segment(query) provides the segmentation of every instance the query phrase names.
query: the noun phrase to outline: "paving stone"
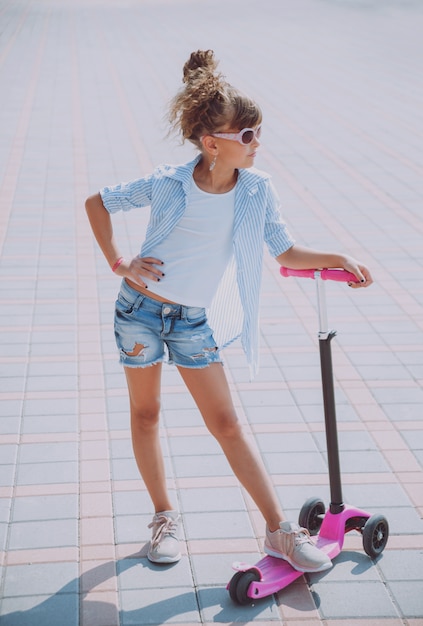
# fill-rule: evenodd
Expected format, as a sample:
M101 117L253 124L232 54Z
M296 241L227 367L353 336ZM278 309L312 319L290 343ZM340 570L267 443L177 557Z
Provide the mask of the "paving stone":
M364 624L417 624L423 615L421 577L423 453L421 419L423 412L422 245L421 70L423 13L417 0L322 2L315 0L231 0L117 2L113 0L42 2L13 1L1 5L0 86L2 97L0 164L0 547L2 554L0 612L2 626L58 626L94 626L221 623ZM172 500L183 512L183 558L176 566L154 567L145 557L154 507L136 468L131 444L129 399L113 336L113 307L119 285L92 236L84 210L84 199L102 187L147 174L156 164L191 160L193 147L165 136L164 109L178 87L189 50L215 47L223 75L257 99L264 112L263 135L255 164L270 174L280 197L282 214L298 243L326 250L342 250L370 265L375 281L371 289L353 290L337 283L325 282L328 325L338 331L332 347L344 500L389 519L391 539L376 563L367 557L354 533L347 539L360 549L344 549L329 572L302 577L279 594L241 607L232 602L226 589L233 559L259 557L247 549L262 544L265 522L238 483L218 443L207 432L201 416L175 367L163 365L161 432L167 482ZM269 470L286 517L295 520L304 501L312 495L329 502L315 281L282 278L265 248L260 308L261 372L252 382L239 339L224 351L225 368L238 414ZM113 216L114 235L124 255L138 255L149 216L148 209Z

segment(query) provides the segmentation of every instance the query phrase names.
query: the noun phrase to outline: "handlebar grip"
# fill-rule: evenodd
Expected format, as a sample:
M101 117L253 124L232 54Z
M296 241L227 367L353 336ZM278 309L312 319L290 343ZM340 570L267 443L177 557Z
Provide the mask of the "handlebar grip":
M330 269L316 270L312 269L298 270L282 267L280 269L281 275L288 277L290 276L315 279L317 273L322 280L331 280L341 282L359 282L359 279L353 274L345 270L339 269Z

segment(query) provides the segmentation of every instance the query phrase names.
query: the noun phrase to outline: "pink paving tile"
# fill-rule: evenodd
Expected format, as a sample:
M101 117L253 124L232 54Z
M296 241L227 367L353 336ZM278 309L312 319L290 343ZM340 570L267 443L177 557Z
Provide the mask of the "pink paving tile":
M402 437L396 432L392 430L387 431L372 431L373 438L381 450L408 450L407 446Z
M82 546L80 551L81 561L113 561L116 557L115 546L111 544L106 544L102 545L98 544L99 545Z
M303 577L296 582L290 585L277 594L280 604L280 610L285 620L286 619L295 618L297 619L301 617L314 620L320 619L319 614L315 606L310 590L306 584Z
M80 520L80 536L82 545L92 545L114 543L114 534L112 521L112 517L98 517L94 518L85 518Z
M243 538L241 539L230 539L191 540L188 542L189 548L189 552L193 554L203 554L248 553L248 552L257 553L258 549L257 539Z
M103 481L97 481L81 483L80 486L80 494L93 494L97 493L101 494L103 493L110 494L111 490L110 480Z
M70 547L65 548L49 548L29 550L10 550L7 554L7 566L33 563L71 562L76 562L78 559L78 548Z
M408 450L382 450L385 458L395 473L400 472L416 472L420 470L420 466L412 452Z
M80 571L82 592L86 593L94 589L97 591L108 591L117 592L116 569L116 564L114 560L108 561L99 560L99 561L92 560L92 561L85 560L81 562Z
M17 486L15 490L15 497L26 496L48 495L63 494L77 494L80 489L76 483L59 483L57 484L29 485Z
M80 499L80 513L81 517L89 518L108 517L113 515L112 508L112 500L110 492L104 493L99 493L96 492L90 493L81 494Z
M118 603L117 593L110 591L99 591L95 590L88 593L81 604L81 617L80 626L120 626Z
M80 453L80 459L85 461L86 460L93 460L108 459L109 455L108 444L107 440L103 437L99 439L91 439L87 440L86 433L84 433L84 436L81 436Z
M110 464L108 459L103 459L97 460L89 459L87 460L82 460L80 463L80 478L81 482L94 482L109 481L111 477L111 473Z
M348 626L405 626L402 620L394 618L372 619L348 618ZM346 620L329 619L325 621L325 626L346 626ZM406 624L411 625L410 620Z

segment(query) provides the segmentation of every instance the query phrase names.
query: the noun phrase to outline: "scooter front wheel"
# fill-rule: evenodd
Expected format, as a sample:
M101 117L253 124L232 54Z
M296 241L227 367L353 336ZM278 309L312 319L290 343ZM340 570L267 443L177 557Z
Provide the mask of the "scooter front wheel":
M322 500L315 497L310 497L303 505L299 514L299 525L309 531L311 535L317 535L322 524L325 512L325 506Z
M363 539L363 549L370 558L377 558L383 551L387 543L389 535L389 525L387 519L381 515L372 515L366 522L362 529Z
M243 605L250 604L253 600L247 593L252 582L259 581L260 579L258 572L251 570L246 570L248 571L235 573L229 583L228 588L229 594L232 600L236 603Z

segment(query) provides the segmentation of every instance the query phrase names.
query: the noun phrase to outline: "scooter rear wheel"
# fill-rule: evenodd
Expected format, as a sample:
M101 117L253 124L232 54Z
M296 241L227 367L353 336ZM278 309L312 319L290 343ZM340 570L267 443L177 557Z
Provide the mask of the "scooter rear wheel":
M248 590L252 582L260 580L258 572L251 570L246 570L248 571L235 573L230 582L228 587L229 595L234 602L244 606L254 601L248 594Z
M299 525L309 531L311 535L317 535L321 526L325 512L325 505L321 499L314 497L310 497L303 505L299 514Z
M387 519L381 515L372 515L367 521L363 527L362 531L363 535L363 549L370 558L377 558L383 551L387 543L389 535L389 525Z

